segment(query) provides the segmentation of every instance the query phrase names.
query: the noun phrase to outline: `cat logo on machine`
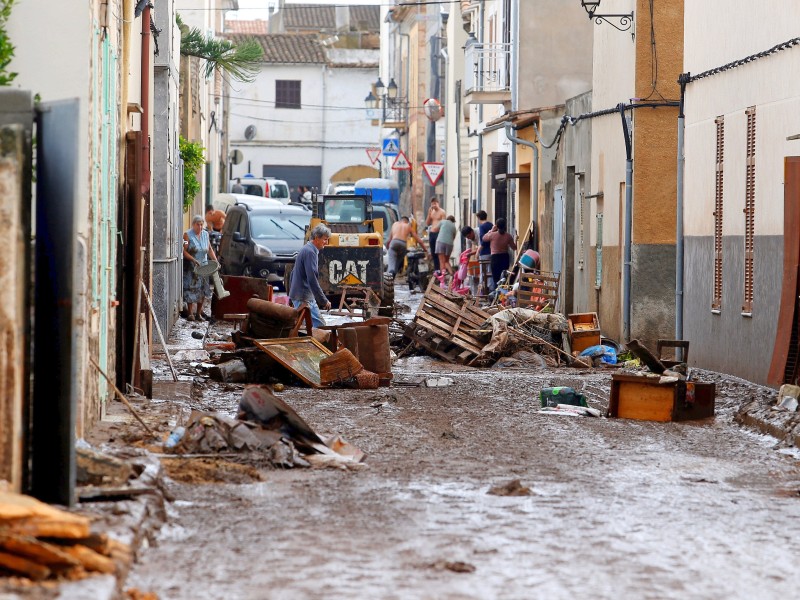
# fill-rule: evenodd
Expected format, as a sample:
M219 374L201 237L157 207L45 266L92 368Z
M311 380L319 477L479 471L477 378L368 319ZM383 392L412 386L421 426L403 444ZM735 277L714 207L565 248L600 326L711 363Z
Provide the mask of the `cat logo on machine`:
M332 284L339 285L363 285L367 278L367 267L370 261L366 260L357 261L349 260L344 264L340 260L331 260L329 263L329 280Z

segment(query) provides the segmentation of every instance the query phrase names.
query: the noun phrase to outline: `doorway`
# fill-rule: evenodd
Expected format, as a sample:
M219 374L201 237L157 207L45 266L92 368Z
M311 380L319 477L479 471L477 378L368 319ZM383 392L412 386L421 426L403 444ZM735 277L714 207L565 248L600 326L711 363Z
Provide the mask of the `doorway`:
M800 374L800 189L800 157L785 157L784 209L784 253L783 282L775 343L768 379L769 384L777 386L788 383L797 385Z

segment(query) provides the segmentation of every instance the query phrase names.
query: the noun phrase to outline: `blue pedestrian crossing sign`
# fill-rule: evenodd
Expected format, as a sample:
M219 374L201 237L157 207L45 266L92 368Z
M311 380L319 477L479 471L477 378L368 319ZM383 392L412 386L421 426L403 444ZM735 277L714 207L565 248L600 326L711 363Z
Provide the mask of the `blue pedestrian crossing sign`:
M400 150L399 145L399 141L394 138L387 138L382 141L382 151L383 155L388 157L393 156L397 156Z

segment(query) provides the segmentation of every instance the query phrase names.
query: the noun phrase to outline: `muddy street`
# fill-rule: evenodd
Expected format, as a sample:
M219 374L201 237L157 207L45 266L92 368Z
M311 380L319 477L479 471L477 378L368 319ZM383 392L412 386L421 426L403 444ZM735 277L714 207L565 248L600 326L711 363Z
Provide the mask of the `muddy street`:
M314 390L290 386L280 395L324 437L338 433L368 454L363 467L357 470L260 470L260 479L242 483L171 483L176 499L154 545L144 550L127 583L167 599L264 598L543 598L592 597L659 598L778 597L795 595L800 578L791 549L800 534L800 476L796 454L776 448L776 440L739 427L732 415L745 400L766 390L740 380L705 372L702 379L718 383L716 418L692 423L660 423L539 413L538 390L546 386L570 385L586 395L592 408L606 409L611 375L600 369L489 370L454 366L425 356L400 358L393 366L396 380L419 375L446 376L454 381L450 387L394 387L375 390ZM185 404L234 415L242 386L210 383L198 387L201 394ZM515 481L530 492L526 495L491 495L488 490Z

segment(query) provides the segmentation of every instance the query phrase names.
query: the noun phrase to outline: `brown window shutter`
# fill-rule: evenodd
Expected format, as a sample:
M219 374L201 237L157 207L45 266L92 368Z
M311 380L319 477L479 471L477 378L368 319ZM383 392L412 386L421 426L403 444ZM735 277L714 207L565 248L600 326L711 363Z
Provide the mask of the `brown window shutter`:
M752 314L753 308L754 252L755 189L756 164L755 159L756 121L756 107L751 107L746 110L747 120L747 136L746 140L747 148L746 173L746 195L744 212L745 216L744 265L744 302L742 308L742 313Z
M724 117L720 116L715 120L716 128L716 151L715 184L714 227L714 261L712 310L716 312L721 311L723 283L723 218L724 160Z

